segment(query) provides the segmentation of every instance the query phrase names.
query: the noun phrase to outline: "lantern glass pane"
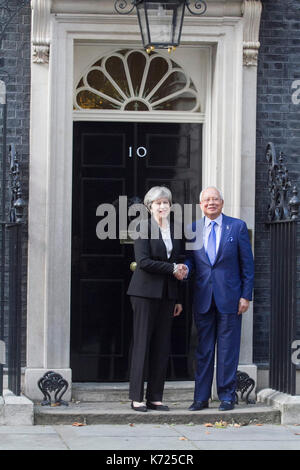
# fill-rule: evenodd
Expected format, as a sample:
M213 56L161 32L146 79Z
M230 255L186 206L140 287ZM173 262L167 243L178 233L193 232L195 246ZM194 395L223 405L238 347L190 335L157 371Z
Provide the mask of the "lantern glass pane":
M144 6L143 8L143 4L138 4L136 8L137 8L137 11L138 19L140 27L141 35L144 47L146 47L150 44L149 30L147 22L146 12Z
M145 47L152 45L159 47L166 47L179 45L185 6L184 0L157 1L153 0L149 1L145 0L137 5L137 9L143 42Z

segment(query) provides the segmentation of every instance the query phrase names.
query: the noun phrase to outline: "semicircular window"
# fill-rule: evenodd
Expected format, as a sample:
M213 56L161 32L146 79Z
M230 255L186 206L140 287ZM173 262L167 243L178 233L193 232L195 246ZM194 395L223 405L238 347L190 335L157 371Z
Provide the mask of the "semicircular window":
M121 50L112 54L105 56L89 67L78 83L75 92L74 108L78 110L90 109L101 110L146 111L162 111L201 112L197 90L191 79L181 67L172 60L155 52L149 55L144 50Z

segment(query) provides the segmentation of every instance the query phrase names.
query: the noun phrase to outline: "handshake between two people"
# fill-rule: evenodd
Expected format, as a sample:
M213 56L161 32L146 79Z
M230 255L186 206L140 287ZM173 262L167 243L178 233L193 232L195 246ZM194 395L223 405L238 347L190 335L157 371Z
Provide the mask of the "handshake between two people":
M181 281L182 280L186 278L188 274L188 267L184 264L177 264L173 273L176 278Z

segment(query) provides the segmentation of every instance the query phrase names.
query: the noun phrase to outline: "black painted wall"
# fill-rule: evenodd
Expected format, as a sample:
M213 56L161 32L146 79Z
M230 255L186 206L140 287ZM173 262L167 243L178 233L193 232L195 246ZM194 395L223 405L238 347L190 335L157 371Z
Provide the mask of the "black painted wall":
M268 167L265 157L265 150L269 140L274 143L278 153L282 151L286 156L286 162L292 183L298 184L300 193L300 99L298 104L294 103L297 96L297 85L296 80L300 80L300 0L263 0L263 7L260 31L260 47L258 64L257 111L256 186L256 217L255 258L256 274L255 278L254 325L254 362L261 364L268 364L270 304L270 254L269 231L265 224L269 195L267 187L267 175ZM300 285L298 281L298 304L300 307ZM300 279L299 255L298 257L298 278ZM299 328L295 335L299 337ZM300 236L297 244L300 246Z
M260 31L260 40L261 44L258 63L257 146L256 185L256 218L255 259L256 270L254 312L254 361L258 364L268 364L269 319L270 315L270 252L268 228L265 224L268 201L267 178L267 163L265 159L265 148L269 141L274 142L278 152L282 151L286 154L291 180L300 186L300 92L297 96L297 85L295 81L300 79L300 0L263 0L263 7ZM25 199L28 197L28 188L30 105L30 67L31 53L30 46L31 12L29 4L16 16L8 27L0 51L0 80L7 82L8 121L7 144L15 143L22 166ZM26 292L27 231L25 229L23 279L23 364L25 364ZM19 0L10 0L10 5L17 5ZM0 132L0 150L2 145L2 132ZM0 128L2 126L0 109ZM294 92L294 104L291 100ZM300 296L300 284L298 291Z
M31 12L30 1L9 23L0 48L0 79L6 83L7 119L7 147L11 144L15 144L21 166L24 196L25 200L28 200L29 137L30 123L30 81L31 47L30 41L31 27ZM23 236L22 299L23 303L22 320L22 349L23 365L25 365L26 349L26 304L27 264L27 227L24 227ZM5 336L7 340L7 302L8 294L7 290L8 270L7 253L5 259L1 259L1 269L5 269ZM2 186L3 150L3 108L0 104L0 181ZM17 7L21 4L21 0L9 0L8 4L11 12L16 11ZM7 191L7 198L5 210L0 216L2 220L8 220L9 202L9 195ZM0 18L2 27L3 21L8 19L10 15L4 15ZM6 183L8 187L8 166L6 161L7 179Z

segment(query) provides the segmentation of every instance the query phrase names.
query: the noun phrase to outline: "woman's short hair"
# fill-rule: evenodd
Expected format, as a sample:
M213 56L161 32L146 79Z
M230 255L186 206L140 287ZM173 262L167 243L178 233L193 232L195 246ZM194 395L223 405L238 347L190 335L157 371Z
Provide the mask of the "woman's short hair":
M149 211L151 208L151 206L153 202L154 201L161 198L167 198L171 206L172 204L172 196L171 192L167 187L161 186L154 186L147 192L144 198L144 204L147 208Z

